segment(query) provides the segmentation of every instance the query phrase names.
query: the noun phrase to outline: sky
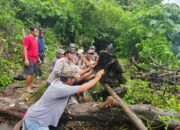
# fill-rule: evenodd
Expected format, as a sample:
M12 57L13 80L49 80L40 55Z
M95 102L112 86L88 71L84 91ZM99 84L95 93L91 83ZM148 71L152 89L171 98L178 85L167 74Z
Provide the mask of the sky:
M180 6L180 0L164 0L163 3L175 3Z

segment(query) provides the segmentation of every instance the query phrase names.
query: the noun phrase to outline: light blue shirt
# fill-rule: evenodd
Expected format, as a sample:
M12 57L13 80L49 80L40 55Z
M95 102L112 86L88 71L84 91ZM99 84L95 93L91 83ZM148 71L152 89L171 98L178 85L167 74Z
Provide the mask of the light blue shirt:
M52 82L52 83L47 89L41 98L33 105L29 108L26 114L25 118L34 123L36 123L43 127L45 127L51 125L56 127L59 121L59 120L63 113L68 101L69 97L70 96L74 94L75 94L79 87L80 86L70 86L63 83L58 79L57 79Z

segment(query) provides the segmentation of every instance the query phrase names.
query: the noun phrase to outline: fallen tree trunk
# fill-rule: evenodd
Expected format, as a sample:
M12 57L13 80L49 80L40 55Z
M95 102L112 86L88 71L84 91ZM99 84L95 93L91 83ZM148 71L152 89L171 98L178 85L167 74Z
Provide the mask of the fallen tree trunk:
M67 107L67 110L65 114L66 116L66 120L67 118L70 120L80 120L93 121L102 123L103 122L107 122L111 124L117 124L122 126L124 124L131 124L130 121L130 120L122 110L117 110L120 108L114 109L104 109L104 110L97 108L98 104L92 103L88 103L84 104L75 104ZM129 106L130 109L131 110L146 123L149 123L153 125L150 127L159 127L160 130L164 126L164 122L161 120L160 120L159 116L165 116L163 117L171 116L176 118L180 118L180 113L176 113L169 111L164 111L158 108L156 108L150 105L133 105ZM173 129L180 125L180 122L177 122L173 120L170 120L169 122L168 120L169 128L170 129L174 130ZM160 129L159 125L160 126L162 127Z
M67 105L66 109L63 116L61 117L65 120L82 121L88 121L102 123L115 124L113 125L121 126L125 124L131 124L130 120L122 110L116 107L106 108L100 106L102 106L108 102L104 102L102 103L91 103L79 104ZM144 121L144 123L148 123L152 124L151 126L155 127L159 127L158 129L160 129L159 125L160 126L163 127L164 123L164 122L160 120L159 116L161 116L165 117L170 116L176 118L180 118L180 113L175 113L171 111L164 111L158 108L154 107L150 105L132 105L128 107L130 108L130 110L134 112L138 117ZM28 106L30 106L31 105L26 103L24 104L20 104L16 103L15 106L9 106L9 100L7 99L3 100L1 97L0 106L0 116L6 117L10 120L14 119L14 118L19 120L22 116L22 113L27 110ZM169 123L169 130L172 130L177 127L180 123L173 120L171 120L167 123Z
M116 104L121 108L122 108L122 109L125 113L130 119L132 123L136 126L137 129L142 130L147 130L147 129L141 120L137 117L135 113L130 110L129 108L123 101L114 91L108 84L105 84L101 83L102 85L107 91L111 96L117 100Z

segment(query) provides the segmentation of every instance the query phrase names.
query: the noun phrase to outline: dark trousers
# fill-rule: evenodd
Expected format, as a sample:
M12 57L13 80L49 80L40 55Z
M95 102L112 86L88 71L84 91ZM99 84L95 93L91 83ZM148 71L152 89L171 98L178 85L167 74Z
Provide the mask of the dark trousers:
M42 76L42 71L41 66L42 65L38 64L35 74L37 75L35 76ZM39 57L42 63L44 63L44 54L39 54Z

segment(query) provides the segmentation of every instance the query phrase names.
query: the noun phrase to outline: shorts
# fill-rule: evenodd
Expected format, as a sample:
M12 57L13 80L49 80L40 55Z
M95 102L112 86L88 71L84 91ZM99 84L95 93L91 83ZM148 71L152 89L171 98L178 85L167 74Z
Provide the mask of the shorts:
M32 75L36 72L38 68L38 64L33 62L30 60L29 61L29 66L24 66L24 74L27 75Z
M23 125L22 130L49 130L49 128L47 127L43 127L39 126L39 124L34 123L25 118L23 122Z

